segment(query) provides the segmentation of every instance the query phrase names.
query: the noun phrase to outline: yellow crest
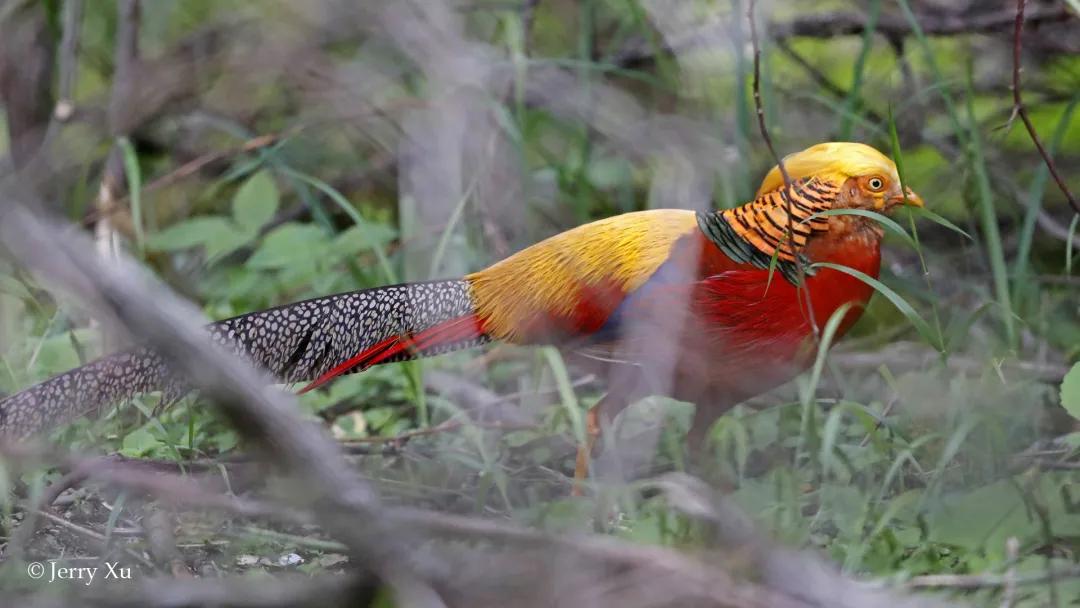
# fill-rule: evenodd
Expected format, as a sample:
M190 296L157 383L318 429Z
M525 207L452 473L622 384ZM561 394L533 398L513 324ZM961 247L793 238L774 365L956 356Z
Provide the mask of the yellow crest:
M841 142L829 142L815 145L799 152L786 156L782 162L792 182L805 178L815 177L824 182L830 182L839 187L850 176L880 174L889 178L895 182L899 182L896 166L891 160L873 147L861 143ZM758 191L757 197L785 186L779 167L774 167L765 177Z

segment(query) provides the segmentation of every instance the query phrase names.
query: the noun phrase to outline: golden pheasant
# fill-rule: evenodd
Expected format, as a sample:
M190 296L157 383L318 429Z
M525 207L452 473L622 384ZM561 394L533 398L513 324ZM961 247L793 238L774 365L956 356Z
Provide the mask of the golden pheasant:
M669 209L633 212L593 222L549 238L465 278L388 286L317 298L210 324L210 335L284 382L309 381L307 391L337 376L388 362L433 355L494 340L523 344L553 344L596 359L632 364L637 372L616 376L608 396L590 413L590 432L596 434L599 420L611 420L633 397L658 392L698 404L694 427L699 429L735 404L787 381L809 364L815 332L842 306L851 305L840 325L839 335L850 328L873 293L871 286L847 273L814 264L822 262L846 266L876 278L879 272L882 229L872 218L853 214L820 214L833 209L890 210L905 203L922 206L921 198L901 186L895 164L872 147L855 143L823 143L787 157L784 164L791 181L787 189L778 167L767 174L754 200L734 209L706 213ZM163 390L168 400L187 391L181 381L171 378L159 356L145 349L110 355L0 400L0 434L19 439L96 408L148 391Z

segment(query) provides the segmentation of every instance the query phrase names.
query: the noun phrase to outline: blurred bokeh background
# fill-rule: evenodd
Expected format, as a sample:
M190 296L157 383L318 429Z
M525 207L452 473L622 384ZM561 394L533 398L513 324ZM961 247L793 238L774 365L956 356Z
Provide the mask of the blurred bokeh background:
M44 208L92 236L103 256L130 255L214 320L314 296L403 281L456 276L481 268L532 242L593 219L644 208L725 208L748 202L773 161L756 125L747 0L421 0L388 2L231 0L2 0L0 6L0 164L4 187L33 192ZM905 179L941 218L896 217L918 245L888 236L882 278L894 297L878 295L852 334L836 347L823 369L737 408L713 427L708 471L691 471L748 514L767 539L822 555L844 574L908 589L928 587L978 605L1077 606L1080 523L1080 371L1063 389L1063 378L1080 356L1080 245L1076 217L1013 109L1014 2L1010 0L760 0L754 10L760 33L762 107L772 140L781 155L830 139L860 141L901 155ZM553 350L494 347L425 361L382 366L301 398L306 412L324 421L391 502L500 519L548 530L613 535L643 543L701 550L712 542L680 494L656 489L685 465L681 446L692 405L647 399L622 416L621 437L664 429L622 477L603 480L586 499L567 498L582 412L602 394L604 380L578 370ZM25 270L0 258L0 391L11 392L121 346L68 298L44 290ZM1075 0L1030 0L1021 53L1024 101L1047 149L1073 192L1080 191L1080 21ZM158 412L152 397L59 431L55 444L83 452L177 461L227 459L242 451L237 433L195 397ZM258 535L230 519L185 511L171 525L184 563L201 576L297 569L277 557L296 554L308 574L349 569L348 558L313 541L316 531ZM139 512L108 491L81 490L56 506L64 517L129 549L141 540L112 532L138 528ZM46 467L6 476L3 518L7 539L19 516L18 497L60 476ZM30 554L102 555L63 530L34 540ZM259 483L259 474L237 470L235 493ZM9 567L2 585L27 586L20 569ZM1033 581L1014 588L1005 582L1010 571ZM1051 582L1046 571L1074 568Z

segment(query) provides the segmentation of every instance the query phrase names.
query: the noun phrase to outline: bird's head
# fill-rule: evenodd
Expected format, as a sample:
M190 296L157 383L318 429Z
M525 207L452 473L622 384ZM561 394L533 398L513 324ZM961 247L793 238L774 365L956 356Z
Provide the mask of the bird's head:
M816 145L785 157L783 163L791 181L813 177L831 184L840 190L832 208L853 208L877 211L889 211L905 203L919 207L925 206L922 199L909 188L905 189L901 184L896 166L893 161L872 147L861 143L839 142L829 142ZM784 180L779 167L774 167L765 177L758 192L758 196L784 187Z

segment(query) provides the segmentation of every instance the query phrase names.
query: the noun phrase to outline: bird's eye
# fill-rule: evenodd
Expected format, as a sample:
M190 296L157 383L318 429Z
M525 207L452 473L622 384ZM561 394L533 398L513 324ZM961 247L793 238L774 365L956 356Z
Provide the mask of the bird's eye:
M883 190L885 185L883 179L879 177L873 177L868 180L867 184L869 188L873 191L879 191Z

